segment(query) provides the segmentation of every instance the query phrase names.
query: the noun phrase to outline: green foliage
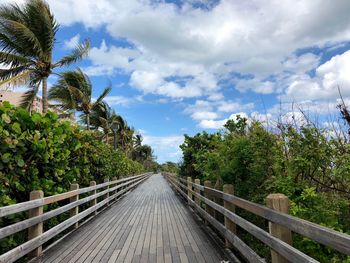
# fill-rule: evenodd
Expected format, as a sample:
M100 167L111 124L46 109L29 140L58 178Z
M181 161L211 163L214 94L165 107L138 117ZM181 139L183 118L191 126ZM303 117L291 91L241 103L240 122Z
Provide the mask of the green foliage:
M39 85L43 83L43 110L46 111L47 105L47 79L55 68L70 65L83 58L88 52L90 45L88 41L78 45L70 54L62 58L55 63L52 60L55 43L55 37L59 27L49 6L44 0L25 1L23 5L13 4L2 4L0 7L0 46L1 50L0 55L0 62L7 66L9 69L2 69L0 73L0 84L8 83L14 86L28 84L29 89L27 92L22 105L30 107L39 89Z
M248 124L247 120L238 116L236 120L230 120L226 123L224 132L214 134L208 134L204 132L193 137L185 136L185 142L180 146L183 152L183 162L180 167L180 175L185 176L190 176L204 180L211 180L218 185L225 183L233 184L235 188L235 194L248 200L264 204L268 193L282 193L288 196L291 202L290 213L295 216L326 226L339 231L350 233L349 207L350 179L350 145L338 138L330 138L324 131L311 126L305 126L297 129L293 127L280 125L280 133L267 131L260 122L253 121ZM349 258L306 238L295 235L294 246L321 262L349 262ZM269 251L261 248L261 244L247 234L241 231L237 234L253 248L267 258L269 257ZM265 220L238 209L237 213L261 227L266 228Z
M165 172L171 173L178 174L179 170L179 168L178 164L177 164L173 162L167 162L159 166L160 171Z
M122 177L143 172L145 168L139 163L131 160L124 153L113 150L111 146L104 144L98 139L99 135L94 132L84 131L66 121L60 121L55 113L50 112L43 116L36 113L31 115L25 110L21 108L15 108L5 102L0 105L0 207L24 201L28 201L29 193L34 190L43 190L45 196L57 194L67 191L72 182L77 182L83 187L88 185L91 180L101 183L107 177ZM24 240L23 235L19 235L0 241L0 253L12 246ZM0 220L0 226L23 219L25 215L20 214Z

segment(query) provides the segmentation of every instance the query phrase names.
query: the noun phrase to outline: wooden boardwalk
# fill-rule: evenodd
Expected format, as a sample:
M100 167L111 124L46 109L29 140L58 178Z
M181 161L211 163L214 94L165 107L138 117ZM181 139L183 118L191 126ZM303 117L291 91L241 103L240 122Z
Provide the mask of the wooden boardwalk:
M34 261L47 263L60 262L128 262L187 262L191 263L200 262L219 262L224 259L223 252L213 244L186 206L178 198L161 175L153 175L125 197L68 236L60 242L45 252L43 257Z

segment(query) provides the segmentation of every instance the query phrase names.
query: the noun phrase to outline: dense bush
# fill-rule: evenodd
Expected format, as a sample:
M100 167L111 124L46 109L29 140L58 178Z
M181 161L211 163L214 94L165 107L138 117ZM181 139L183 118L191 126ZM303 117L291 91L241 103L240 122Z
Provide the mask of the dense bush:
M23 109L13 107L5 103L0 106L0 155L0 205L7 205L28 200L28 193L33 190L43 190L46 196L63 192L69 189L70 183L75 182L87 186L91 180L96 180L98 184L106 177L119 177L142 172L142 165L129 159L122 153L114 150L109 146L99 141L96 133L82 130L68 122L59 120L56 114L51 112L43 116L36 113L30 114Z
M57 194L67 191L73 181L83 186L88 186L90 181L94 180L98 183L103 182L104 178L121 177L143 172L144 168L140 163L131 160L123 153L115 150L98 139L100 136L95 132L85 131L67 121L59 120L55 113L50 112L44 116L36 113L30 114L22 108L16 108L5 102L0 107L0 207L28 200L30 191L37 190L43 190L45 196ZM0 241L0 254L5 251L25 241L26 233L20 233ZM23 219L27 216L23 213L0 219L0 227ZM51 226L58 223L60 219L53 219L47 223Z
M350 233L349 201L350 191L350 146L346 138L333 138L330 133L310 125L299 127L288 125L279 125L279 129L272 132L267 130L261 123L253 121L248 124L247 119L238 117L237 120L231 120L227 122L223 131L215 134L208 134L204 132L191 137L185 135L185 141L181 146L184 158L180 168L181 175L196 177L204 180L209 179L218 185L225 183L234 184L235 194L249 200L264 204L268 193L285 193L291 201L290 214L340 231ZM322 262L349 262L350 259L305 238L296 235L294 239L294 246ZM243 239L265 257L269 257L269 249L262 249L261 244L240 230L239 234ZM238 213L263 228L267 227L265 220L250 215L238 209Z

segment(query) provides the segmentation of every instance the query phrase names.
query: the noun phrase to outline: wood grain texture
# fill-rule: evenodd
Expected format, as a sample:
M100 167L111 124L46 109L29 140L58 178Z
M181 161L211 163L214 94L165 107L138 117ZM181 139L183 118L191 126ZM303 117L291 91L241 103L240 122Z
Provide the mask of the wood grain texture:
M82 188L81 189L68 192L52 196L46 197L41 199L33 200L12 205L3 207L0 207L0 218L25 211L45 205L46 205L63 200L67 199L78 194L82 194L103 188L109 185L114 184L120 183L129 182L138 178L140 178L146 175L150 175L152 173L144 173L144 174L128 177L116 180L117 181L108 182L93 186ZM115 188L116 190L128 184L126 183L118 188Z
M216 189L210 187L200 186L204 188L204 193L208 196L219 198L245 210L264 218L271 222L278 224L287 228L294 232L309 238L319 243L330 247L346 255L350 255L350 235L336 231L326 227L298 218L292 216L252 202L233 195L224 193ZM187 187L187 181L185 182L180 178L175 178L177 179L176 183L180 188Z
M248 221L237 215L214 202L200 195L195 192L188 189L194 196L199 198L214 209L222 214L227 217L236 224L264 243L284 257L290 259L290 261L296 263L300 263L304 262L307 263L314 262L318 262L318 261L310 257L286 243L274 237L265 231L256 226ZM209 216L204 210L199 208L193 201L188 198L189 203L193 206L205 217ZM215 219L211 222L214 226L217 222ZM219 227L216 229L220 231ZM183 195L187 197L187 194Z
M68 228L73 225L80 221L99 209L104 207L107 203L113 201L120 196L126 193L134 188L149 177L149 173L140 177L138 177L123 184L127 185L129 184L131 185L127 186L122 190L103 200L94 206L89 208L78 214L73 216L59 224L48 230L42 234L33 238L32 239L1 255L0 256L0 263L9 263L13 262L27 254L35 249L40 248L41 244L42 245ZM78 207L80 200L65 206L64 208L72 208L71 205L75 205L72 207ZM105 194L109 191L116 190L112 188L106 190L99 193L94 196ZM36 218L40 218L40 223L46 214L33 217L32 219ZM84 202L90 201L93 197L89 197L85 198ZM56 212L63 207L55 210ZM39 199L43 201L43 198ZM113 188L117 188L117 186Z
M289 212L289 202L288 197L283 194L271 194L267 196L266 202L268 207L277 211L288 214ZM269 230L270 234L279 239L290 245L292 245L293 244L292 239L292 232L287 228L275 223L269 222ZM272 263L287 263L291 262L288 259L281 256L273 250L271 250L271 259Z
M173 262L219 262L224 259L220 250L213 244L201 227L195 220L188 209L175 194L161 175L153 175L142 184L119 201L113 204L103 212L99 214L91 221L83 225L56 245L44 252L43 257L34 261L47 263L62 262L85 262L154 262L158 263Z
M28 228L28 240L30 240L35 238L41 235L43 231L43 226L42 222L32 226ZM34 208L30 210L29 211L29 218L32 218L37 216L41 216L43 213L43 207L37 207L39 208ZM30 192L30 200L41 199L45 196L44 195L43 191L39 190L40 191L34 191ZM42 251L42 248L43 247L39 246L32 251L31 250L30 256L33 257L37 257L41 255Z

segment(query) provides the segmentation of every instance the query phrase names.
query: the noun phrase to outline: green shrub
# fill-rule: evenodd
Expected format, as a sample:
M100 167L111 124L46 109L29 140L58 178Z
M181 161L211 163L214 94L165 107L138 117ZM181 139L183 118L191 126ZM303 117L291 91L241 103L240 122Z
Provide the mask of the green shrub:
M28 200L30 192L34 190L43 190L45 196L53 195L68 191L72 182L80 183L81 187L88 186L90 181L95 179L97 183L103 182L104 178L121 177L141 173L144 169L140 163L131 160L123 153L115 150L110 146L105 144L99 140L99 136L94 132L84 131L67 121L59 120L55 113L50 112L45 115L36 113L30 114L22 108L16 108L5 102L0 105L0 206L5 206ZM20 233L0 241L0 254L25 241L26 233ZM0 219L0 227L25 219L25 212ZM50 220L49 225L56 224L60 220Z
M349 207L350 177L350 145L347 140L333 139L321 129L317 129L313 126L295 127L280 125L280 133L268 131L260 122L252 121L249 125L246 119L239 117L235 120L229 120L225 126L225 130L219 133L213 134L202 133L191 137L185 135L185 142L180 146L183 152L183 162L180 167L181 175L216 182L233 184L235 189L235 195L264 205L266 197L271 193L282 193L288 196L291 202L290 214L342 232L350 233ZM295 235L293 246L322 262L349 262L350 258L306 238ZM269 259L269 249L262 249L262 243L243 231L238 231L238 235L250 246L261 255ZM237 213L265 230L267 226L265 220L250 213L237 209Z

